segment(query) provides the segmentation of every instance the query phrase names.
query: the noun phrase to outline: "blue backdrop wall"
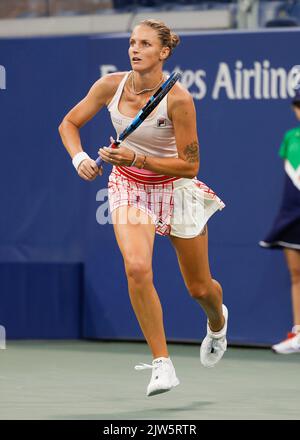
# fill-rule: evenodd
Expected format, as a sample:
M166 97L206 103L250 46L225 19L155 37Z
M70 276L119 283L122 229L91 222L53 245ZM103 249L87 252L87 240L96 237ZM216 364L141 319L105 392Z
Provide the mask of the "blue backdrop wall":
M107 198L104 192L111 167L106 166L104 176L91 183L79 180L60 141L57 128L65 113L83 97L98 78L107 72L130 69L127 53L128 35L57 38L0 39L0 117L1 173L0 262L2 266L0 284L0 324L5 325L8 337L74 337L136 339L143 338L129 302L122 260L109 222L100 225L97 220L107 215ZM181 44L165 66L166 71L181 70L183 83L194 96L197 112L199 137L201 148L201 167L198 177L214 189L226 203L226 209L211 218L209 228L211 270L215 278L223 284L225 302L230 308L229 343L270 344L281 338L292 324L288 274L281 251L262 250L257 244L268 232L280 203L283 180L283 170L278 150L284 131L297 125L290 108L292 90L292 67L296 65L300 32L295 30L252 33L209 33L181 35ZM171 340L199 340L204 336L205 326L204 314L188 295L181 279L174 252L167 238L157 237L153 262L156 286L163 304L167 336ZM82 141L87 152L94 157L99 146L107 144L113 131L106 108L82 129ZM15 317L23 316L24 301L28 301L28 321L40 314L30 306L35 297L33 289L39 290L39 306L44 314L59 317L49 321L49 329L38 325L30 334L24 330L25 323L13 318L11 306L16 309ZM40 279L38 283L15 282L20 275L20 262L29 270L29 277ZM73 316L66 325L67 318L56 313L61 300ZM50 282L60 279L58 264L69 265L64 282Z

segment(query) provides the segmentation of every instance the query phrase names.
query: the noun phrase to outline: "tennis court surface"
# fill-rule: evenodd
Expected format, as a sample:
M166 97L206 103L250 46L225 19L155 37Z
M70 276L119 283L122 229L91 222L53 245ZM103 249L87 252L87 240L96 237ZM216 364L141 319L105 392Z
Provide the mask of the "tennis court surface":
M151 363L151 358L145 343L77 341L8 341L6 350L0 350L0 419L10 419L129 420L177 420L299 419L300 397L299 369L300 363L300 354L286 356L273 354L269 349L240 348L230 347L221 362L215 368L207 369L201 366L199 359L199 346L193 345L169 344L170 353L181 383L178 387L167 393L151 397L145 397L146 387L150 379L151 371L135 371L134 366L140 362Z

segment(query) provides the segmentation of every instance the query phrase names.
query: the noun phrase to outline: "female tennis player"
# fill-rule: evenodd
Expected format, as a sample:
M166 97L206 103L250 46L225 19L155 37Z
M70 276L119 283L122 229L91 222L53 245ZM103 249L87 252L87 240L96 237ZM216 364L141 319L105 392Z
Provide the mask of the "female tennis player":
M155 233L169 237L176 251L181 272L190 295L200 304L207 316L207 334L200 347L200 360L205 367L212 367L222 358L227 346L226 337L228 313L222 299L222 286L211 276L208 257L208 234L206 224L211 215L225 206L215 193L196 178L199 168L199 152L194 104L191 95L181 84L176 84L149 116L118 148L104 147L98 151L103 161L114 165L109 178L109 201L116 239L123 257L131 303L153 357L152 365L140 364L135 369L152 369L152 376L147 389L147 397L168 391L179 384L167 347L160 300L153 283L152 266L152 256ZM153 20L145 20L135 27L130 37L129 48L129 57L132 68L131 72L119 72L104 76L93 85L86 97L66 115L59 129L64 144L80 177L86 180L93 180L103 170L83 151L78 130L106 105L118 136L165 80L163 65L179 42L179 37L172 33L164 23Z

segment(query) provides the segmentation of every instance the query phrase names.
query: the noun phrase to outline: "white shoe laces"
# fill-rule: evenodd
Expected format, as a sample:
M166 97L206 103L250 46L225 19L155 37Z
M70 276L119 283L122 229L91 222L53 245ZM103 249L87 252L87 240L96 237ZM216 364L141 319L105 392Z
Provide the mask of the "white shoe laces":
M134 369L137 370L153 369L159 367L156 365L152 365L144 363L140 363L140 364L135 366Z
M139 363L141 364L134 366L135 370L139 370L152 369L154 370L159 369L166 370L164 369L168 367L168 363L159 361L161 362L154 362L154 364Z

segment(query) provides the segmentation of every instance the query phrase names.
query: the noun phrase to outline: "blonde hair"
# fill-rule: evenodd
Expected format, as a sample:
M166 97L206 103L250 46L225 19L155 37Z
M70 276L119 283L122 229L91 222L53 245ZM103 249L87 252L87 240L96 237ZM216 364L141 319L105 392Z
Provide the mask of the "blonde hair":
M173 51L180 42L180 39L178 35L172 32L171 32L170 28L166 26L164 22L152 19L148 19L140 22L139 25L143 25L148 26L156 31L158 35L160 41L162 45L162 47L169 47L170 51L169 56L171 56L173 52Z

